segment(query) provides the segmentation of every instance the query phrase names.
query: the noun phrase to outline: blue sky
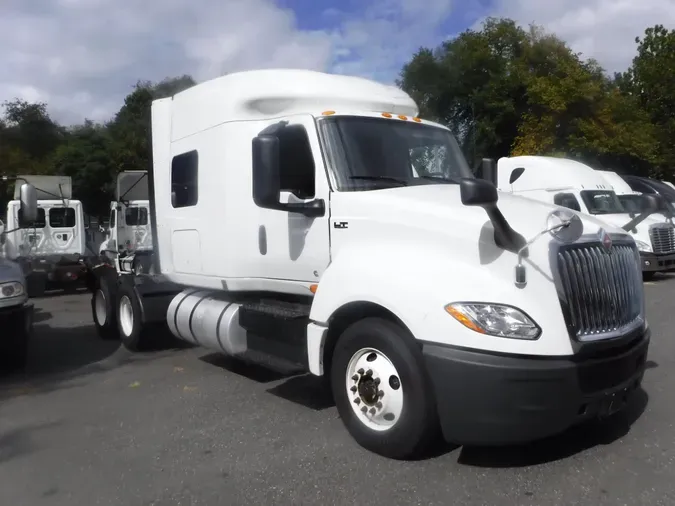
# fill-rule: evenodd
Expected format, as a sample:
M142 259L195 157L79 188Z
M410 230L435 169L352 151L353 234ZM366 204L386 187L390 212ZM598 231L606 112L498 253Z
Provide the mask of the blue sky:
M433 46L469 27L479 27L484 16L507 16L526 26L533 22L561 36L576 50L598 59L609 72L627 68L635 52L634 38L656 22L675 27L675 0L231 0L2 0L0 20L0 102L17 97L46 102L53 117L66 125L88 118L101 121L111 118L138 79L160 80L168 76L190 74L199 81L227 73L255 68L294 67L357 75L392 83L402 66L420 46Z

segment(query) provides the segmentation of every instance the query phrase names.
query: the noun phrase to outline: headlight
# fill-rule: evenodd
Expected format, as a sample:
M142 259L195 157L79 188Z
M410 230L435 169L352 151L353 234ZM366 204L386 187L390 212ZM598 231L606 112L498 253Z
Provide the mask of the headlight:
M534 321L521 311L513 307L499 304L468 302L457 302L445 306L445 310L459 322L467 328L479 333L492 336L517 339L534 340L539 337L541 330Z
M16 297L20 296L24 294L24 287L21 283L17 282L10 282L6 283L0 283L0 299L4 299L9 298Z
M647 252L651 253L652 249L651 245L645 242L639 240L635 240L635 242L639 251Z

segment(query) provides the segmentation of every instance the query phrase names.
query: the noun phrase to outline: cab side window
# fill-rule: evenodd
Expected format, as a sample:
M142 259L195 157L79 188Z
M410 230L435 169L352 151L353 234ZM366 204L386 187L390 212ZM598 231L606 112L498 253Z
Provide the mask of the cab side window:
M307 132L302 125L288 125L278 133L279 145L279 165L281 190L290 192L301 199L309 199L315 197L315 164Z
M554 204L571 209L580 212L580 205L574 194L570 193L559 193L554 196Z

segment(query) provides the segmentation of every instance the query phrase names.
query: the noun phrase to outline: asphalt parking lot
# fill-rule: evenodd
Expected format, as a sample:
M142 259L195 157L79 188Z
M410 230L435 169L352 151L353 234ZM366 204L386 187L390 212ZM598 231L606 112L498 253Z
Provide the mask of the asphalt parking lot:
M132 356L116 343L98 340L92 327L88 294L51 296L36 301L36 338L32 344L30 364L25 374L0 380L0 493L2 504L86 506L103 505L332 505L582 505L675 505L675 385L673 329L675 276L647 283L648 316L653 335L643 394L636 396L630 409L610 424L577 429L556 438L523 447L439 449L433 458L418 462L391 461L362 450L349 437L329 400L309 377L282 377L267 370L238 363L197 348L176 348Z

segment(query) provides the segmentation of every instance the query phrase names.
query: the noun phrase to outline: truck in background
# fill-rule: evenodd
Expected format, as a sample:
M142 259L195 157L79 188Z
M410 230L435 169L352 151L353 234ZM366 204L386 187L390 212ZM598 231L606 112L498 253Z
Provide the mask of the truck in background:
M500 190L572 209L576 211L595 216L600 220L629 232L635 241L640 252L642 272L645 280L651 279L656 272L671 270L675 265L675 251L666 251L661 244L669 244L670 237L675 238L675 228L672 222L663 215L654 213L664 209L663 198L653 203L642 196L644 204L643 210L650 206L655 206L652 212L636 216L629 213L619 199L610 182L601 172L575 160L543 156L517 156L500 158L498 162L498 186Z
M101 336L120 339L131 350L141 349L162 326L184 341L229 355L327 378L345 428L363 447L389 457L408 458L425 451L440 432L447 441L459 444L510 444L546 437L579 423L618 412L641 383L650 340L637 247L629 234L592 216L498 191L491 181L475 178L449 128L420 118L416 104L403 90L364 79L299 70L274 69L228 74L151 104L152 153L148 181L153 252L144 255L151 268L135 271L128 262L116 269L105 263L93 271L92 316ZM494 161L484 160L483 174L495 174ZM587 283L587 275L603 286L601 291Z
M85 277L87 266L85 260L87 253L86 234L82 204L79 200L72 199L72 185L71 178L66 176L19 175L15 186L14 199L7 204L7 226L11 231L7 233L5 244L6 258L21 264L27 279L28 293L30 297L39 297L48 289L64 289L71 291L77 288ZM22 215L21 202L18 200L21 184L30 183L37 191L37 218L28 222Z
M116 190L116 200L110 203L110 217L105 239L99 247L99 255L106 258L114 264L119 261L124 262L129 259L138 258L140 253L151 253L153 247L150 218L149 196L147 171L122 171L117 175ZM144 264L138 264L140 268Z
M0 256L0 370L4 373L25 368L28 356L28 349L33 329L33 317L34 311L33 304L28 299L25 277L21 267L17 263ZM20 186L19 199L22 216L31 221L37 220L37 200L34 188L26 183ZM6 240L6 233L12 230L6 228L4 223L0 220L0 247ZM8 177L2 179L8 181Z

